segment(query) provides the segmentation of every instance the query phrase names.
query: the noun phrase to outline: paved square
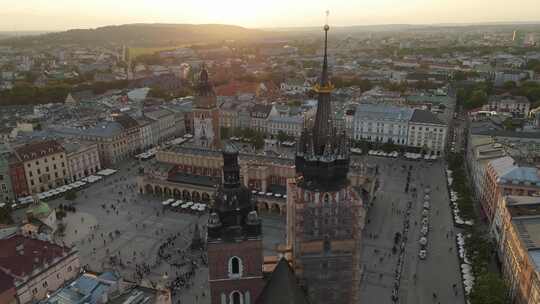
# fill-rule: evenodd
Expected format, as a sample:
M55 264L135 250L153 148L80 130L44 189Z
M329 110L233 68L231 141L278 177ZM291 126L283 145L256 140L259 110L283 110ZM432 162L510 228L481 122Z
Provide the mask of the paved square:
M404 257L398 289L398 303L409 304L436 303L465 303L461 286L459 262L451 234L454 232L443 164L439 162L432 163L375 157L365 157L366 162L378 165L380 186L376 194L376 198L367 216L369 222L365 227L362 255L361 303L392 303L392 291L395 286L396 271L398 267L399 245L393 254L394 240L396 232L402 233L409 200L410 202L409 227L405 244ZM429 231L428 235L427 256L426 260L421 260L418 255L420 248L419 243L425 187L430 189ZM409 166L413 166L410 175L409 192L405 192ZM452 284L457 284L457 295L454 291ZM418 194L414 195L412 188L416 188Z
M205 235L206 215L202 216L180 213L162 207L160 198L145 195L137 194L135 183L134 162L125 162L121 167L118 173L83 190L74 202L76 213L68 212L63 221L66 225L65 236L60 240L67 244L75 245L79 251L81 263L93 271L117 271L127 280L139 282L144 285L153 286L163 285L176 288L173 297L173 303L209 303L208 290L208 270L205 264L206 256L204 251L190 249L195 223L199 223L201 235ZM284 242L285 218L275 215L263 215L264 249L266 255L275 254L276 244ZM52 207L57 207L61 204L72 204L62 198L47 202ZM17 210L13 216L21 219L24 215L26 210Z

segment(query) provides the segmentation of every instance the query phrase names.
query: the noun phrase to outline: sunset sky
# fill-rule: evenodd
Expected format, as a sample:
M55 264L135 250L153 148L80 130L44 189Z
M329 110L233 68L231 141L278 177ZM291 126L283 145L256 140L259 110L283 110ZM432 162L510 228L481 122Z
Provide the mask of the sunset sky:
M522 21L540 21L540 0L342 0L197 0L85 0L0 0L0 31L51 30L63 30L71 28L87 28L115 24L161 22L159 23L213 23L234 24L249 27L282 27L319 25L324 22L324 11L330 9L330 23L334 25L405 24L460 23Z

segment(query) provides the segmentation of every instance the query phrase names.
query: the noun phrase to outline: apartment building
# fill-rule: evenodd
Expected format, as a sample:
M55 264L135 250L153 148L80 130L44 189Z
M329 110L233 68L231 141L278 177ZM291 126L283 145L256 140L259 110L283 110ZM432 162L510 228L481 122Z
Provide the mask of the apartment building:
M473 193L478 200L483 192L485 179L484 178L486 168L489 162L495 159L506 156L506 153L501 144L496 142L491 136L477 135L471 135L469 140L469 144L467 145L466 158L467 165L473 184Z
M299 115L295 116L283 116L275 115L268 117L267 123L267 132L272 135L276 135L282 132L290 136L299 137L303 129L304 124L304 120L303 116Z
M74 142L64 142L62 145L66 152L67 161L69 166L69 178L71 182L75 181L90 175L94 174L100 170L101 170L101 164L99 158L98 143L76 141Z
M30 193L40 193L66 184L69 180L69 170L65 151L61 144L54 140L47 140L45 141L38 141L23 145L15 148L15 152L22 161L24 167L25 175L28 187Z
M78 128L58 126L50 129L57 135L66 139L97 143L100 161L102 167L109 166L134 155L140 150L142 141L140 135L139 125L136 120L126 115L122 114L117 116L112 120L101 121L91 127Z
M6 204L10 203L14 200L15 196L13 190L10 173L9 162L9 158L10 154L5 145L0 144L0 204Z
M267 133L267 120L270 115L277 115L275 108L270 105L257 104L252 107L251 116L251 122L250 127L255 130L260 132Z
M420 148L427 153L434 155L442 155L445 151L447 134L448 128L446 124L439 119L432 112L425 110L415 109L408 125L408 137L407 144L408 146Z
M13 302L13 296L16 300L16 303L21 304L34 303L47 297L47 295L58 289L66 283L78 276L80 269L80 264L77 250L66 247L54 243L18 235L15 235L5 239L0 239L0 275L3 279L0 290L0 297L4 297L9 301L1 303L8 303ZM9 295L12 296L10 300Z
M513 114L515 116L523 117L527 117L530 109L531 104L527 97L523 96L514 96L508 93L500 95L493 95L488 98L488 103L482 107L483 110L501 112Z
M501 214L501 238L498 244L498 252L501 262L503 276L509 287L510 295L512 303L521 304L529 304L540 303L540 258L540 221L540 197L506 196L503 200L503 206Z
M518 165L512 157L507 156L490 161L486 168L485 175L485 186L481 198L481 205L485 215L491 224L500 204L500 200L505 196L511 195L526 196L536 196L540 195L540 175L537 168L531 167L522 167ZM495 232L495 238L498 239L499 237L497 233L498 227L491 230Z
M353 131L352 135L354 140L365 140L371 142L386 143L390 142L399 145L407 145L408 135L408 125L414 111L410 108L385 105L367 104L362 103L357 106L355 113L353 125Z

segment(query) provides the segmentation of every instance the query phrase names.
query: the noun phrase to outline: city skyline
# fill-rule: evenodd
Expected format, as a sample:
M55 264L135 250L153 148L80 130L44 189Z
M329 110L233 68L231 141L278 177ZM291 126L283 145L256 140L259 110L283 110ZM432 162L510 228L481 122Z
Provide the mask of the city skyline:
M353 3L343 0L335 1L331 4L323 1L309 1L303 0L292 2L281 0L269 2L258 2L242 0L235 0L226 2L211 0L183 3L178 3L168 0L144 1L140 0L128 2L122 1L108 2L101 0L79 3L63 0L47 3L37 0L30 0L18 3L8 3L2 0L4 8L0 14L0 31L58 31L76 28L92 28L109 25L135 23L161 23L232 24L252 28L297 27L316 26L324 22L324 10L331 10L330 22L335 26L398 24L446 24L508 22L539 22L540 8L534 0L520 0L518 4L509 7L503 0L487 1L412 0L400 1L391 0L371 1L363 3Z

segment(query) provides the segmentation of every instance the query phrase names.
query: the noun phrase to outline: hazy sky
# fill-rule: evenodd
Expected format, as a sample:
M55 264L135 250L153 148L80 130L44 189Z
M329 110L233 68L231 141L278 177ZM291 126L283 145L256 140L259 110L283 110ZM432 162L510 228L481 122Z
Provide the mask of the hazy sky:
M330 9L330 24L336 25L394 24L399 23L417 24L516 21L540 21L540 0L358 0L178 0L0 0L0 30L9 31L38 30L62 30L72 28L84 28L115 24L150 22L183 23L215 23L234 24L249 27L278 27L319 25L324 22L324 10Z

